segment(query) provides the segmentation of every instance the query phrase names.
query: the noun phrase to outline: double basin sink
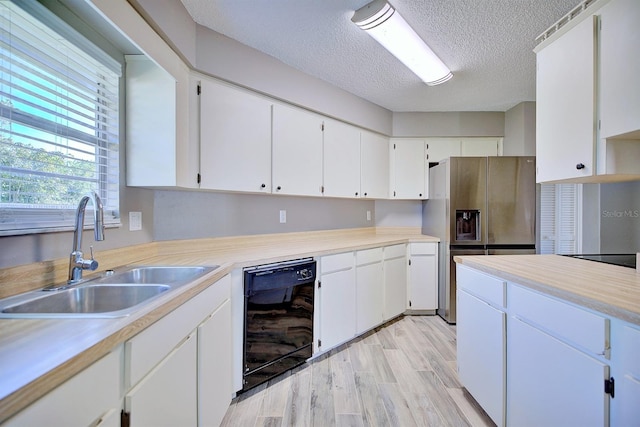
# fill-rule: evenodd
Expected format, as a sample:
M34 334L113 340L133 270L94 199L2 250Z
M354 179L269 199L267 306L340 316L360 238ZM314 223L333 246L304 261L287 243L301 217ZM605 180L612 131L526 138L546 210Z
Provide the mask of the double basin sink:
M41 290L29 292L0 300L0 318L95 317L118 317L127 316L158 297L187 284L214 270L219 266L144 266L127 268L120 271L104 273L99 277L57 290Z

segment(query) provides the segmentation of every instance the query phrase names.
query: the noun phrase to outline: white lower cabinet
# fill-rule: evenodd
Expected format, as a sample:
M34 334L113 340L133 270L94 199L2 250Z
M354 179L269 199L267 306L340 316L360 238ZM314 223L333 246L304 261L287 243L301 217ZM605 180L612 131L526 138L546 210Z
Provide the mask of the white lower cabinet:
M611 426L629 426L640 425L640 327L631 325L625 322L614 320L612 324L612 376L615 380L615 396L611 401Z
M458 309L457 324L457 364L459 378L469 392L485 410L497 426L505 426L506 374L506 328L507 316L505 312L506 302L506 282L492 276L461 266L457 266L457 305Z
M353 251L340 254L325 256L320 259L320 278L318 284L318 294L315 299L319 302L320 317L320 327L319 336L320 342L318 346L319 351L323 352L349 340L356 336L356 287L355 260Z
M199 326L197 331L198 337L198 425L201 427L216 426L220 425L231 401L233 388L232 381L232 350L231 301L226 301Z
M169 427L178 426L197 426L197 335L193 332L177 347L137 385L125 396L125 412L130 413L130 423L132 427L141 426Z
M230 290L231 278L227 275L125 343L125 409L132 426L198 426L218 425L225 413L232 396L231 374L232 370Z
M640 360L637 356L640 351L640 328L600 313L459 264L457 268L458 302L457 340L459 377L461 382L497 424L520 427L549 425L568 426L637 426L640 419Z
M604 381L609 378L609 366L517 318L509 318L507 341L508 345L507 380L508 397L507 416L507 425L536 427L545 425L580 426L599 426L608 425L609 415L608 410L609 396L604 393Z
M357 317L356 322L356 332L359 334L371 329L383 322L384 290L384 280L382 258L382 248L376 248L356 252L356 313Z
M54 427L81 426L120 426L120 411L121 403L120 399L122 367L121 363L123 347L119 346L107 355L70 379L23 410L8 420L3 426L19 427L24 426L50 426Z
M408 293L408 306L409 310L419 313L426 312L433 314L438 307L438 298L437 279L438 275L437 264L437 243L409 243Z
M383 315L384 321L391 319L405 312L407 305L407 270L406 245L400 245L388 246L383 249L384 293L384 302Z

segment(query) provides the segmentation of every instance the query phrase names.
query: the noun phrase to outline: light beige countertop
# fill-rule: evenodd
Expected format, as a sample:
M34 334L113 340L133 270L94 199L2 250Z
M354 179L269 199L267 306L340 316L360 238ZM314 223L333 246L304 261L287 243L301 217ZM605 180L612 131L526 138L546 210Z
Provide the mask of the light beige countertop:
M493 256L462 256L454 258L456 262L568 301L640 326L640 273L635 269L557 255L495 255Z
M438 242L437 238L421 235L419 228L365 228L340 230L159 242L118 249L94 254L101 264L98 273L126 265L220 265L217 269L178 289L160 297L127 317L113 318L82 318L0 319L0 423L96 361L116 347L197 294L236 268L306 257L315 257L335 253L413 242ZM0 270L0 298L43 287L48 284L64 282L68 260L63 259Z

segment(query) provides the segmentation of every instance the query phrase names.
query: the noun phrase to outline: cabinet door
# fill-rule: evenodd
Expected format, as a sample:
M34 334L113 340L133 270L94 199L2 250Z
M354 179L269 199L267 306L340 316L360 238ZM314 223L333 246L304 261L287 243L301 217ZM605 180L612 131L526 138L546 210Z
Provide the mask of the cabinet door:
M231 305L230 301L226 301L206 320L198 328L198 425L202 427L220 425L229 406L233 394L232 377L232 366Z
M425 142L421 139L391 139L391 197L397 199L423 199L427 197L426 192L428 188L427 181L428 177L425 150Z
M385 199L389 197L389 139L383 136L362 130L361 135L361 197L366 198L370 198Z
M611 374L615 379L615 398L611 399L611 426L629 426L638 425L640 418L640 356L640 329L636 326L615 319L612 323L612 336L611 341L612 353L612 370Z
M439 162L453 156L461 156L461 144L459 138L428 138L426 141L426 150L428 162Z
M122 345L93 364L35 402L1 425L8 427L37 426L65 427L70 426L88 426L100 419L112 421L112 414L116 411L119 426L121 378L122 367L121 363L122 353Z
M324 127L323 158L324 175L323 179L325 196L340 197L359 197L360 193L360 130L353 126L333 120L326 119Z
M200 119L200 154L201 188L219 190L253 192L271 192L271 108L272 104L269 100L229 86L225 84L209 80L201 80Z
M437 268L436 263L437 257L434 255L412 255L410 260L409 273L409 287L410 291L409 300L409 308L412 310L435 310L438 308L437 287Z
M507 425L527 427L547 425L596 426L608 425L609 414L608 409L609 396L604 393L604 380L609 378L609 366L552 337L515 317L510 317L507 332Z
M177 139L177 86L175 78L155 62L143 55L127 56L126 79L126 135L127 139L126 150L127 165L126 170L126 185L131 186L178 186L177 177L178 154L176 145ZM192 171L195 178L197 171ZM188 143L188 139L180 143Z
M195 330L136 386L125 397L125 411L130 413L132 427L163 426L169 427L178 426L197 426L197 420L197 340Z
M610 2L601 9L600 50L600 114L601 120L600 137L605 138L640 130L640 84L637 79L640 74L640 57L637 50L640 45L640 3L636 0L616 0Z
M384 260L384 320L386 321L405 312L407 305L407 264L406 257L396 258Z
M470 157L477 156L496 156L501 155L501 138L465 138L460 141L461 147L461 156L466 156Z
M457 294L457 356L458 374L461 382L464 386L498 426L504 426L505 408L506 337L506 314L475 297L458 289Z
M590 176L594 174L594 153L595 135L594 131L595 89L594 65L595 57L595 20L589 17L537 53L536 136L537 182ZM585 166L580 169L576 168L579 163Z
M355 268L322 275L320 287L320 335L321 343L320 350L325 351L351 339L356 335L356 303Z
M279 104L275 104L273 108L272 171L272 192L276 194L321 196L322 178L322 141L323 137L322 128L322 117L313 113Z
M357 267L356 276L356 293L357 333L360 334L382 323L383 321L383 313L384 281L382 261Z

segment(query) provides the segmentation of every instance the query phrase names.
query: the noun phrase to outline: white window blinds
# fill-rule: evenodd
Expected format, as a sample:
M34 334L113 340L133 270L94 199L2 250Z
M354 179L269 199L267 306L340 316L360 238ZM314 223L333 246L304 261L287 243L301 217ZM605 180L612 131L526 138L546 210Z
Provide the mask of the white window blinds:
M119 195L118 115L120 70L118 63L96 60L88 51L89 42L35 1L18 2L31 13L11 2L2 0L0 4L0 235L21 234L66 229L73 226L74 212L81 197L91 191L98 191L105 208L105 222L118 223Z
M579 224L579 210L578 195L579 189L577 184L542 184L541 189L541 204L540 227L541 242L540 253L545 254L576 254L579 250L578 228Z

